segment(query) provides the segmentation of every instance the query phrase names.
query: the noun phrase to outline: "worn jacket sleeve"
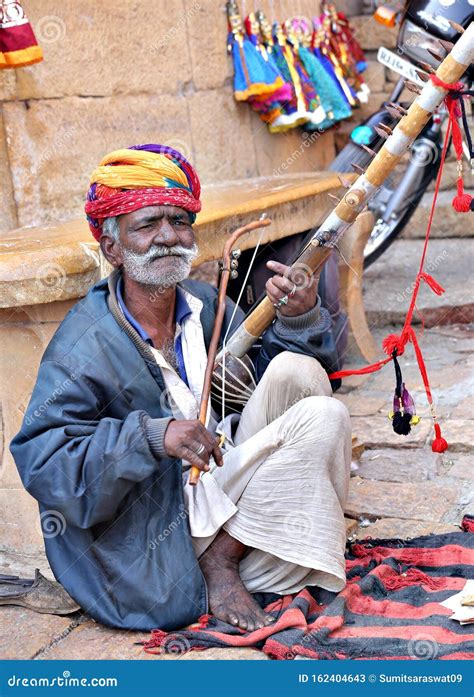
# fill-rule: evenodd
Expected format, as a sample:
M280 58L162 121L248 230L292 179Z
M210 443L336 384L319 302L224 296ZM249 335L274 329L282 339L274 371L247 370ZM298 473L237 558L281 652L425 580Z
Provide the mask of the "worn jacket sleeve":
M288 317L278 314L277 318L268 328L262 338L262 346L256 361L256 368L258 380L262 376L271 359L281 352L286 351L312 356L317 359L329 373L338 369L338 360L336 346L332 332L332 322L329 312L321 306L319 297L317 305L307 313L294 317Z
M95 524L112 519L120 505L136 482L142 481L160 468L160 461L151 453L146 434L146 424L149 417L144 411L132 411L122 420L108 417L100 418L101 400L86 377L76 375L57 362L47 360L41 364L35 388L20 431L11 442L11 450L24 485L28 492L46 507L62 514L67 522L81 528L88 528Z
M286 317L280 314L264 333L261 341L260 350L251 352L256 368L257 380L261 378L271 360L282 351L289 351L315 357L329 373L338 370L338 359L335 341L332 332L332 321L329 312L321 306L321 302L318 296L318 301L315 307L307 313L294 317ZM242 310L238 308L229 336L243 320L245 316ZM233 301L228 298L224 326L227 327L234 307Z

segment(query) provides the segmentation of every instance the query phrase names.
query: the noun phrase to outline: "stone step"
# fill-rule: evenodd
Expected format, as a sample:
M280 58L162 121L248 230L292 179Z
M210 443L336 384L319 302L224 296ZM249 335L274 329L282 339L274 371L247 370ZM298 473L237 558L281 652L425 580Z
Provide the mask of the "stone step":
M442 534L460 531L460 527L450 523L444 523L430 522L415 520L406 520L398 518L382 518L372 522L366 520L358 526L354 539L361 540L369 536L373 539L386 539L390 538L403 539L412 539L421 536L435 534Z
M351 479L348 498L345 509L346 515L353 518L375 520L379 518L394 518L432 522L442 522L459 504L462 494L456 486L429 482L403 483L367 480L356 476Z
M474 237L474 222L472 213L457 213L452 206L452 201L457 192L454 187L447 190L440 191L438 197L430 235L431 238ZM433 198L433 191L428 191L423 197L411 219L403 230L402 237L408 239L425 238L426 230ZM465 190L469 191L466 180Z
M458 323L465 324L474 321L474 306L472 272L474 249L474 239L430 239L425 266L425 271L433 276L445 289L445 293L439 297L423 282L419 292L417 304L418 311L413 316L413 323L421 323L420 313L426 327ZM423 249L423 239L398 239L364 274L364 303L370 328L391 325L399 325L403 323L408 309Z

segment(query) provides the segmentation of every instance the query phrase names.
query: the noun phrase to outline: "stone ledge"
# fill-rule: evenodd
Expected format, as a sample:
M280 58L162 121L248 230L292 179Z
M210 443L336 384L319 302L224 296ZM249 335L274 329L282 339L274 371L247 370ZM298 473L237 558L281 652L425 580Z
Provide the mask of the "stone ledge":
M440 522L454 505L459 494L456 487L442 486L431 482L405 483L373 481L354 477L351 481L348 499L345 509L346 515L355 518L365 517L373 520L377 518L396 518L412 520Z
M356 535L357 539L362 540L369 536L373 539L385 539L389 538L406 539L412 539L421 536L435 534L443 534L453 532L460 532L460 527L452 524L422 521L416 520L408 520L397 518L381 518L372 523L367 526L359 526Z

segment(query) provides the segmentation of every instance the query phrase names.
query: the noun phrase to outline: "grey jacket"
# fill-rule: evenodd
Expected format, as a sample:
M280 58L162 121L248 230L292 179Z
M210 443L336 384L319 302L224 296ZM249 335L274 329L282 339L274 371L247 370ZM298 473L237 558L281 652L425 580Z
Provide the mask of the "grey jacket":
M163 376L147 345L127 321L118 307L114 291L116 277L114 273L110 282L101 281L69 312L53 337L41 361L37 381L20 431L11 442L11 450L26 490L39 502L47 556L56 577L73 597L93 618L109 626L145 630L159 627L168 631L189 624L208 611L206 585L194 553L183 499L181 461L166 455L162 440L172 414L164 390ZM317 307L306 315L288 320L277 320L265 333L255 361L259 378L271 359L284 349L315 356L325 365L332 366L335 353L328 313ZM183 287L203 301L201 319L207 347L210 340L216 308L217 289L201 282L185 281ZM228 323L233 306L229 300L223 332Z

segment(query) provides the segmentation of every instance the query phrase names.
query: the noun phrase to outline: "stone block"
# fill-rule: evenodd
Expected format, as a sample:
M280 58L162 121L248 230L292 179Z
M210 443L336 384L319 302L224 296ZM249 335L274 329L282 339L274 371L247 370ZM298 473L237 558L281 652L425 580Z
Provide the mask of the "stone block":
M397 434L393 431L392 424L388 416L381 416L355 417L351 419L353 436L354 434L360 442L365 444L367 450L374 449L382 449L388 447L404 450L423 446L430 432L431 426L429 419L422 419L418 425L412 429L410 433L406 436L402 436ZM411 456L411 453L400 452L400 460L404 458L408 461Z
M441 456L425 448L406 451L394 449L366 450L362 455L357 475L363 478L367 479L396 482L412 482L435 479L440 466Z
M0 102L8 100L15 99L16 79L16 75L18 71L14 69L4 69L0 71Z
M472 480L474 479L474 457L471 453L463 455L457 454L453 455L452 460L453 464L447 473L447 476L461 479Z
M349 411L350 415L355 417L362 416L368 416L376 414L384 410L386 406L386 400L381 397L371 396L366 396L362 397L356 393L357 394L339 394L339 391L335 396L346 405Z
M449 199L445 204L451 208L453 212L458 218L465 219L465 215L456 213L452 208L451 203L452 198L456 195L457 171L457 162L453 159L447 159L444 164L440 187L441 190L450 190ZM474 170L469 167L468 163L464 160L463 165L463 173L464 187L465 191L471 192L474 187ZM435 181L432 181L428 188L428 191L434 191L435 187ZM471 230L471 236L474 235L474 231ZM428 196L428 200L432 197Z
M195 151L194 164L203 183L207 183L252 177L258 175L255 154L255 145L250 124L250 110L246 104L235 103L230 87L222 90L204 91L191 95L187 101L190 117L191 131L182 129L180 133L186 133L194 144Z
M436 209L430 235L431 238L443 238L474 237L474 226L469 223L468 214L461 214L456 212L452 206L452 200L456 192L454 189L439 192ZM408 239L419 238L425 238L427 224L432 203L432 193L427 192L423 197L412 217L403 231L403 237ZM448 178L448 184L452 187L452 179Z
M474 441L474 423L472 420L454 419L446 419L442 425L442 429L443 435L446 439L449 445L449 452L472 452Z
M227 32L227 19L224 4L218 4L213 0L184 0L187 22L193 81L196 90L207 90L222 87L225 81L230 80L233 76L233 70L232 57L226 52Z
M184 155L193 159L189 130L187 106L184 98L171 99L164 96L141 95L97 99L73 97L57 100L41 100L32 102L28 109L24 103L5 103L4 108L9 157L18 209L18 221L21 226L55 222L76 216L82 216L89 175L107 152L133 144L159 141L182 149ZM235 124L229 123L229 132Z
M335 155L333 131L307 133L299 129L293 129L284 133L271 134L266 125L252 112L251 117L252 140L256 150L256 159L259 176L279 176L314 171L318 172L327 168Z
M2 214L0 217L0 233L13 228L17 226L17 217L13 191L13 187L8 157L8 149L5 134L3 114L3 108L0 104L0 180L1 184L0 191L0 207ZM2 73L8 71L0 71L0 77Z
M1 606L0 611L0 660L21 660L32 659L43 648L50 645L57 638L67 631L73 621L70 617L41 614L21 607L9 606Z
M34 579L35 575L35 570L39 569L44 577L54 581L54 576L51 570L44 550L39 550L32 554L28 554L16 551L8 551L0 549L0 573L3 574L20 576L24 578Z
M47 323L51 322L56 323L61 322L69 310L77 303L77 299L61 301L35 305L26 305L19 307L0 308L0 326L7 322L12 322L16 324L32 322Z
M440 296L432 292L426 284L422 284L417 301L418 312L413 315L413 323L419 323L422 315L426 327L438 325L460 323L468 323L474 319L474 304L472 298L471 268L474 251L474 242L471 238L462 240L454 239L431 239L425 265L425 271L433 276L446 288L446 292ZM403 323L412 293L422 251L423 239L399 239L391 246L389 254L382 255L364 274L364 303L368 322L371 327L392 324L397 325Z
M431 482L403 483L365 480L357 476L351 479L348 499L345 508L345 512L349 517L358 518L362 517L372 519L389 517L416 520L441 522L443 517L454 505L459 495L457 487L441 486Z
M2 356L0 367L0 398L3 405L4 453L0 469L0 517L4 533L0 543L6 548L21 550L28 553L34 553L43 548L43 541L40 528L37 502L24 490L8 446L12 438L19 430L35 382L40 358L58 324L52 323L21 325L3 325L0 329L0 348Z
M391 49L395 48L398 31L398 27L390 28L376 22L372 15L360 15L349 18L352 26L353 26L356 39L358 40L364 50L377 50L381 46Z
M459 532L460 528L456 525L445 523L439 523L432 521L406 520L398 518L382 518L371 523L367 526L359 526L356 533L356 538L362 540L369 536L374 539L387 539L391 538L404 539L411 539L425 535L438 534L443 534L453 532Z
M75 95L94 96L147 93L151 95L178 93L183 84L191 80L191 69L189 53L187 49L187 14L183 0L168 0L165 12L162 3L143 0L103 0L99 3L87 0L79 5L73 0L30 0L27 11L45 58L41 63L18 70L16 92L18 99L40 99ZM223 48L226 40L222 37Z

